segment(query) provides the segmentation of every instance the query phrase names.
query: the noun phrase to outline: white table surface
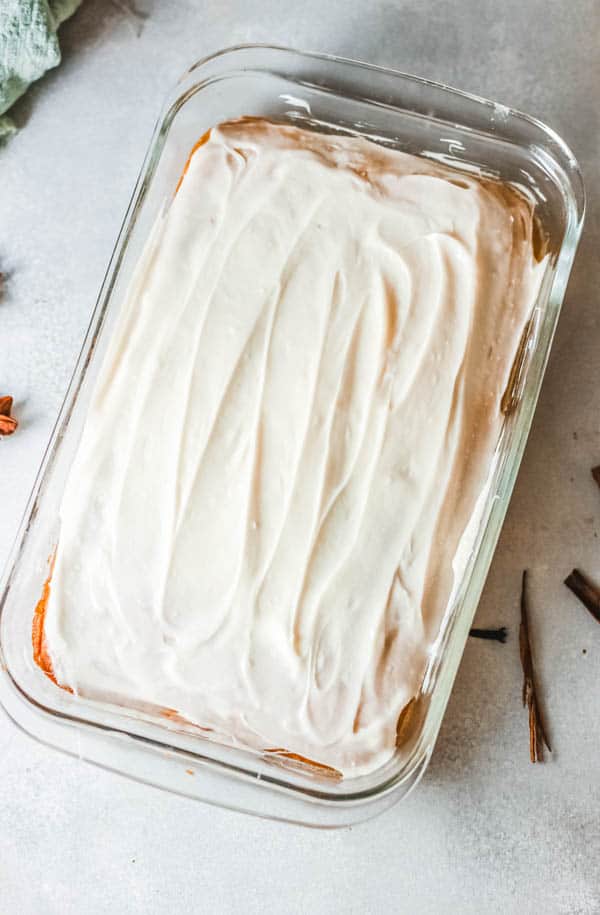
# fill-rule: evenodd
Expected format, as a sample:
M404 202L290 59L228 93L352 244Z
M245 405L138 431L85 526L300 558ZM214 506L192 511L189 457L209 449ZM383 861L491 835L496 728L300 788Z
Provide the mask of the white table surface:
M0 564L6 557L72 369L122 216L166 88L191 60L238 42L269 41L354 56L450 83L531 112L553 125L571 144L583 168L589 199L587 223L568 293L535 422L505 527L476 619L479 625L508 624L511 638L505 646L469 640L431 765L416 793L378 819L350 829L324 833L262 821L163 793L65 756L24 736L0 710L0 911L3 915L189 912L214 913L524 913L599 913L600 905L600 627L563 587L562 580L576 563L600 580L600 494L588 471L600 458L599 118L598 114L600 7L597 0L460 0L454 2L327 0L221 0L138 0L149 15L140 34L117 3L89 0L62 30L63 64L33 89L15 110L21 130L0 155L0 268L9 274L0 306L0 393L13 393L21 428L14 437L0 441ZM519 577L523 565L530 567L534 647L554 752L549 763L534 767L529 763L527 721L520 704L521 681L517 642Z

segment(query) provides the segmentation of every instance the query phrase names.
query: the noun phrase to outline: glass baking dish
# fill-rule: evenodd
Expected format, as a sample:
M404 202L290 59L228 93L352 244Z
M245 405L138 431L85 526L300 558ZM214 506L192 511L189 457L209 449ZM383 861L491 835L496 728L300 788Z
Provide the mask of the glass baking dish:
M508 108L416 77L344 59L268 46L243 46L222 51L195 64L184 74L166 100L120 232L73 378L34 487L0 593L0 699L15 722L42 741L132 777L195 798L260 815L320 826L344 825L372 816L405 795L417 783L429 760L505 514L526 441L583 220L584 192L578 164L562 140L541 122ZM386 766L369 775L336 782L291 760L266 758L260 753L209 742L184 724L118 706L82 699L57 688L32 661L31 619L48 573L48 562L58 539L58 513L66 476L80 437L89 399L117 313L151 226L172 196L190 150L207 129L224 120L244 115L262 116L318 129L359 133L378 142L521 186L535 200L536 212L551 255L513 372L510 402L484 498L479 501L474 540L465 575L455 586L419 695L401 716L397 754Z

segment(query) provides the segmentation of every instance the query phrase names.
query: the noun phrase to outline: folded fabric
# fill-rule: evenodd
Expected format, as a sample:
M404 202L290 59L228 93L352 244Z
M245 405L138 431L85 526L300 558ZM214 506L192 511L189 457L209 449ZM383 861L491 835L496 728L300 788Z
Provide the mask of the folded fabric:
M15 132L16 127L12 119L3 115L26 90L31 83L40 77L49 69L58 65L61 57L57 34L58 26L77 9L82 0L1 0L0 5L0 140Z

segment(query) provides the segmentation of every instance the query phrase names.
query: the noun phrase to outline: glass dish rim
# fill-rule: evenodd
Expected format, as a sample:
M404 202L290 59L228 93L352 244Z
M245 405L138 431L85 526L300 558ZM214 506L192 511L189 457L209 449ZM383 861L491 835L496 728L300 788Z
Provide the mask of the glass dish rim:
M562 136L544 121L517 108L497 102L479 94L457 88L447 83L420 76L394 68L372 63L356 58L352 58L321 51L305 50L267 42L248 43L244 42L222 48L197 60L186 68L171 88L174 90L193 72L219 59L239 52L259 50L280 52L289 55L346 65L404 79L417 84L429 87L434 90L441 90L487 108L502 109L509 117L523 120L536 128L556 142L566 155L578 180L579 185L577 198L580 217L578 225L581 225L585 211L585 191L581 168L575 155Z
M225 48L200 58L187 68L169 90L155 126L99 291L65 397L47 445L7 562L1 590L0 613L38 501L46 474L51 469L63 431L67 428L94 351L95 340L101 330L110 305L112 289L119 273L129 238L163 148L168 126L191 90L177 92L190 77L221 58L233 57L238 52L274 52L294 57L378 72L386 76L420 85L495 110L502 108L508 119L523 120L555 144L568 161L570 169L568 187L576 219L569 218L557 256L552 280L545 301L560 310L564 289L556 294L557 278L562 263L568 277L581 229L585 207L585 196L581 171L573 153L560 135L542 121L518 110L442 83L386 67L327 53L304 51L268 43L244 43ZM527 410L523 410L518 429L505 457L506 465L499 475L498 483L508 488L500 510L494 505L489 513L472 568L465 575L466 585L455 612L446 629L444 643L439 650L439 664L444 662L453 633L469 602L466 597L474 579L476 565L481 564L486 575L491 559L485 559L486 545L491 558L500 531L532 419L557 320L557 315L543 354L543 365L537 381L532 380L533 396ZM430 742L425 741L426 721L434 716L428 711L415 746L400 770L370 787L361 790L336 793L291 784L282 779L260 775L265 786L289 792L308 801L319 801L337 805L354 804L381 797L401 785L420 766L423 771L441 723L450 688L432 726ZM44 706L27 694L13 678L7 666L2 662L2 679L7 676L24 701L34 706L42 714L73 726L104 730L107 726ZM236 772L237 767L198 752L201 762L217 767L225 775L256 777L256 773L245 769ZM138 734L130 734L124 726L122 732L140 743L169 749L168 734L163 742ZM194 84L193 93L197 92L210 82L210 77ZM260 65L246 69L268 73L266 66ZM473 602L471 617L476 610L478 599ZM222 79L232 75L231 70L222 74ZM455 669L450 680L450 687L454 679ZM412 769L407 764L414 758ZM4 649L0 643L0 658ZM458 658L462 655L464 640Z

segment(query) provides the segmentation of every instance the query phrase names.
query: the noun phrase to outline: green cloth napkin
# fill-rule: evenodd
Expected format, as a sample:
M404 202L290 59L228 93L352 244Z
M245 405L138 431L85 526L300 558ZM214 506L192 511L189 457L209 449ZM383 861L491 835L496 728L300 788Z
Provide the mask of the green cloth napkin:
M39 78L49 69L58 65L61 59L57 33L58 26L75 11L82 0L0 0L0 141L16 131L16 127L12 119L3 115L26 90L31 83Z

